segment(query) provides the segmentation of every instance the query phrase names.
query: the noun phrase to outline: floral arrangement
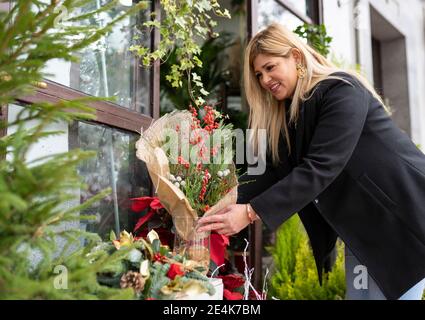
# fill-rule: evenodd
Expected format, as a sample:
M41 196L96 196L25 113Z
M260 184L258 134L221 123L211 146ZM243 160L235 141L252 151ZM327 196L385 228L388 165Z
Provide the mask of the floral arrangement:
M173 249L176 241L175 234L175 229L173 225L171 216L163 206L157 197L144 196L142 197L129 199L132 201L131 208L133 212L140 213L146 210L146 213L136 221L133 233L137 237L141 237L146 238L149 231L154 230L157 232L160 237L162 243ZM209 271L212 272L219 266L225 264L225 257L226 249L229 244L229 238L213 231L210 236L210 260Z
M232 125L224 123L224 116L209 106L197 109L191 107L189 111L174 111L155 121L146 131L142 132L140 139L136 143L137 157L145 162L160 202L172 217L176 235L182 242L182 254L188 253L193 260L201 261L208 267L210 257L208 245L209 239L209 234L194 233L197 220L201 216L214 214L228 205L236 203L238 182L235 166L233 162L233 140Z
M142 216L137 220L133 232L137 238L146 238L150 230L155 230L158 234L162 243L167 244L172 250L174 245L174 232L172 224L170 225L171 216L164 208L157 197L150 197L147 196L138 198L132 198L132 203L131 208L135 213L139 213L147 209L146 214ZM227 300L239 300L243 299L245 279L243 275L238 273L226 258L226 248L229 243L228 238L212 231L210 242L210 273L216 278L222 279L223 285L223 297Z
M203 267L197 262L172 253L168 246L162 245L157 233L153 231L149 232L146 239L134 237L130 232L122 231L118 240L113 232L111 232L111 241L99 243L87 256L93 264L99 257L105 254L113 255L122 251L120 258L115 260L114 264L104 266L102 272L98 274L98 282L103 285L125 289L131 288L134 292L135 298L140 299L186 299L192 296L205 293L211 296L215 294L215 289L211 284L209 278L202 274Z
M190 128L192 132L188 141L181 141L182 146L188 142L188 153L190 160L179 154L176 160L171 153L166 154L170 162L170 173L167 178L177 187L181 189L185 195L190 205L196 212L198 216L202 216L207 211L230 192L233 187L237 185L237 180L235 174L235 168L231 159L223 157L228 148L232 149L232 124L223 125L223 115L209 106L205 106L202 111L205 114L199 119L198 111L193 107L190 108L191 115ZM175 129L178 134L182 128L181 124L177 124Z

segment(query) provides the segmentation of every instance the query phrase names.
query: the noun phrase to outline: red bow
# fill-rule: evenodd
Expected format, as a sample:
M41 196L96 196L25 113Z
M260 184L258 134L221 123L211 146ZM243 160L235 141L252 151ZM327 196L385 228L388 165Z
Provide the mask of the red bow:
M226 236L217 233L213 231L212 233L211 231L210 244L210 257L213 262L218 266L224 264L225 258L225 254L226 248L229 244L229 238Z

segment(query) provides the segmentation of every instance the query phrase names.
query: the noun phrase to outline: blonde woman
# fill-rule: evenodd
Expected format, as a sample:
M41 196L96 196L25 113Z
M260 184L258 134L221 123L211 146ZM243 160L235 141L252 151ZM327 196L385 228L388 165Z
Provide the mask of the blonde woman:
M226 235L234 235L258 218L273 231L294 214L298 213L308 233L320 278L333 250L337 237L341 238L359 265L366 266L370 281L369 292L362 298L371 299L420 299L425 285L425 156L392 121L381 99L367 81L358 75L340 70L283 26L272 24L253 38L245 49L244 84L250 111L250 128L255 132L265 129L268 135L267 168L263 175L246 177L255 182L242 185L239 189L238 204L227 207L216 215L201 219L198 226L200 231L213 230ZM253 134L250 142L254 150L258 149L257 135Z

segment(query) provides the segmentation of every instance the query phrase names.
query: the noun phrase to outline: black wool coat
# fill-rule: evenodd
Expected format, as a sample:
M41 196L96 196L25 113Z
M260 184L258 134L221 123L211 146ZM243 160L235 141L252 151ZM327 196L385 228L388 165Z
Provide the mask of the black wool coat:
M336 79L327 79L317 84L311 97L300 105L300 114L291 140L292 154L288 157L288 149L282 134L279 143L280 164L274 167L268 160L265 174L256 176L244 176L243 180L256 180L252 183L242 184L239 188L238 203L249 203L269 229L274 230L297 212L309 236L321 283L322 270L335 245L337 237L340 237L361 263L367 267L368 272L388 299L397 299L406 291L425 277L425 155L414 145L409 136L397 127L377 100L353 76L340 72L333 74L345 78L349 83Z

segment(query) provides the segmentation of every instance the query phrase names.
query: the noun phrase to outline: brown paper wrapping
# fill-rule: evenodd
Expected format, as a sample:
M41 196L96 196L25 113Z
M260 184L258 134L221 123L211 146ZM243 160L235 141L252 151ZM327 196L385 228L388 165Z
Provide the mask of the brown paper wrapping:
M192 115L187 111L175 111L162 117L156 121L144 132L142 132L141 137L136 144L138 158L145 162L157 195L161 203L172 216L175 228L179 236L185 240L189 240L196 224L198 218L198 214L191 206L188 200L182 191L167 179L170 172L168 159L165 153L160 147L164 142L163 132L167 129L174 129L184 121L192 122ZM235 186L218 202L207 211L204 216L212 215L231 204L235 204L237 200L237 180L233 163L231 173L233 176ZM190 139L180 135L179 139Z

